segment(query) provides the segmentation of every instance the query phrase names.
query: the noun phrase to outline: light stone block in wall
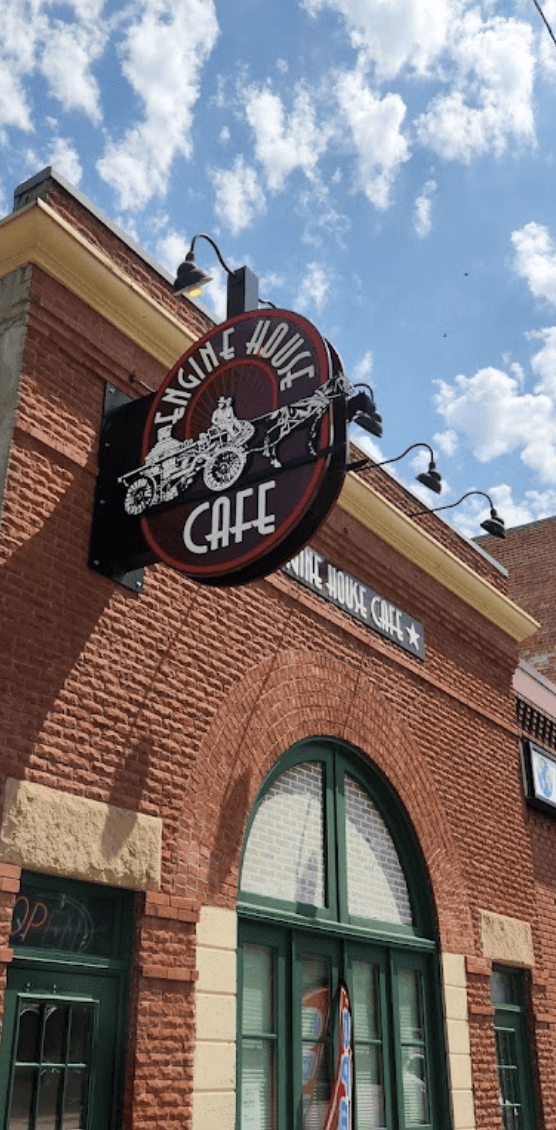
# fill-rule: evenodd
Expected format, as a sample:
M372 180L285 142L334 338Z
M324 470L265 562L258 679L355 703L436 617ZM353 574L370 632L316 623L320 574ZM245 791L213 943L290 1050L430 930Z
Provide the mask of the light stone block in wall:
M472 1071L468 1014L465 956L453 954L442 954L442 961L444 988L444 998L451 1096L454 1124L454 1130L475 1130L475 1120L472 1085Z
M528 922L488 911L480 910L482 948L484 956L495 962L511 965L530 968L534 966L534 957L531 926Z
M237 917L234 911L215 907L202 907L197 931L196 1037L193 1092L193 1130L234 1130L235 1112L236 1001L236 973Z
M192 1124L193 1128L204 1128L214 1130L234 1130L235 1120L235 1092L202 1092L198 1091L193 1093L193 1119Z
M3 818L0 833L0 859L32 870L134 889L159 890L160 884L162 823L161 819L25 781L8 778L5 787Z

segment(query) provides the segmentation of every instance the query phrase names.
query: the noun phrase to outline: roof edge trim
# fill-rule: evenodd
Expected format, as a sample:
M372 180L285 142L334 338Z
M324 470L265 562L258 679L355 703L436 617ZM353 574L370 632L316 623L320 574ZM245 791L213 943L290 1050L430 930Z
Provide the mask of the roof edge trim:
M38 199L0 221L0 277L30 263L35 264L58 281L168 369L194 343L195 335L178 319L165 309L106 255L86 239L46 203Z

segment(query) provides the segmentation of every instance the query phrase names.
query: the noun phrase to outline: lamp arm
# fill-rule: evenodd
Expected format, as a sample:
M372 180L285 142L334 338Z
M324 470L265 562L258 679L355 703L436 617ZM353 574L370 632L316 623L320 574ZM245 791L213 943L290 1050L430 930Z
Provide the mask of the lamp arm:
M425 447L429 450L432 462L434 462L434 453L430 445L424 442L418 442L409 446L406 450L396 457L391 458L380 462L376 462L369 457L364 459L347 465L346 470L359 470L368 467L380 467L397 461L403 458L412 450L419 447Z
M471 495L481 495L487 499L492 510L494 506L490 497L486 492L478 490L471 490L467 492L456 502L438 507L422 510L409 515L409 517L413 517L448 509L456 507L468 497Z
M215 251L221 264L230 277L234 272L227 265L215 241L210 236L205 233L197 233L192 240L189 252L191 255L194 251L194 247L197 239L202 238L208 241Z

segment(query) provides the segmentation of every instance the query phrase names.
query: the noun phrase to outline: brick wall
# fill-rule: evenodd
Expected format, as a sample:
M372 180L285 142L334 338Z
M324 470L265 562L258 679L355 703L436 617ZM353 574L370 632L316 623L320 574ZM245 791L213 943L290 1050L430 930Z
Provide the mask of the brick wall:
M534 665L541 674L556 683L556 517L552 517L508 530L504 540L488 537L477 538L477 542L508 570L508 595L539 621L540 629L528 640L524 641L521 651L522 657Z
M1 623L0 780L13 776L163 818L162 887L139 907L124 1128L159 1130L188 1125L191 1101L195 994L195 919L201 906L234 907L239 860L248 813L267 773L290 744L316 734L335 736L351 743L385 774L405 805L428 864L443 950L480 957L479 908L485 907L532 924L541 974L546 955L539 943L535 861L525 815L510 687L518 649L503 633L337 508L315 540L316 549L425 624L428 657L423 664L280 574L237 590L203 588L159 564L148 570L143 596L132 593L86 568L104 384L109 380L128 392L131 370L154 387L164 375L159 364L40 269L32 268L27 332L0 534L2 619ZM480 1012L470 1018L480 1126L499 1129L494 1089L492 1032ZM493 567L443 526L439 537L497 587L506 583ZM165 304L174 302L165 283L119 247L120 263ZM372 484L409 513L411 496L381 472L370 472ZM113 240L64 198L55 205L107 247ZM0 958L8 944L10 887L0 897ZM555 1095L547 1056L541 1062L544 1088Z

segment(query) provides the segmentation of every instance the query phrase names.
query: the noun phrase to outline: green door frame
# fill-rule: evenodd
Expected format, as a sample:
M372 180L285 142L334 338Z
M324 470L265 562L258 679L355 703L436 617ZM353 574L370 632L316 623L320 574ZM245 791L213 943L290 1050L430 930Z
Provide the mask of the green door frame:
M89 884L59 877L22 873L22 886L26 890L47 893L54 897L70 892L72 898L100 898L113 904L113 927L111 953L106 956L70 952L62 949L29 947L14 945L14 958L8 969L0 1055L0 1130L4 1130L8 1115L16 1050L18 1001L23 998L84 1001L106 999L100 1018L103 1028L99 1033L99 1064L104 1064L103 1074L111 1076L110 1091L104 1102L103 1128L114 1130L120 1125L123 1105L123 1086L127 1037L134 913L134 892ZM92 1113L98 1104L93 1079L91 1083ZM112 1070L108 1071L106 1044L113 1062ZM91 1121L91 1130L98 1129Z

